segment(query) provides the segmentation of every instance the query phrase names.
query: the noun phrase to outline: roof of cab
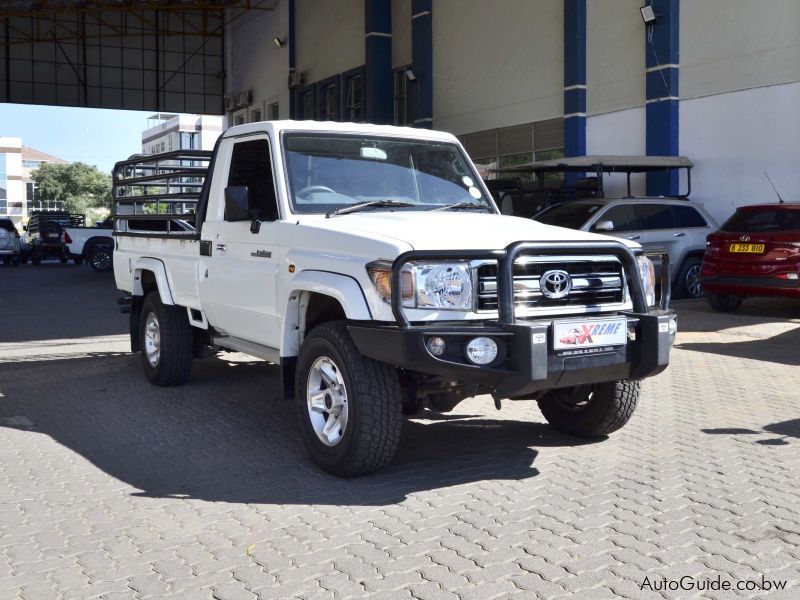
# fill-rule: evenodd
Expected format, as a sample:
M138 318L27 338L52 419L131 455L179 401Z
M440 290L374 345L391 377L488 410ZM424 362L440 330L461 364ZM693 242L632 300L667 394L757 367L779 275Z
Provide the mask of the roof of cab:
M457 138L452 134L445 132L420 128L390 126L365 123L352 123L348 122L279 120L280 121L264 121L234 126L226 130L223 135L224 138L239 136L247 134L268 132L277 134L285 131L302 132L322 132L364 134L405 137L438 141L457 142Z

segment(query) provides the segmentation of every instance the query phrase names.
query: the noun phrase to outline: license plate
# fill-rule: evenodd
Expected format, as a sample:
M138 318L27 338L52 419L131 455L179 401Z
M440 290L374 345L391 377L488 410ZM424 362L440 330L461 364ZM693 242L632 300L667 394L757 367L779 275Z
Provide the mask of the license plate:
M729 245L729 252L734 253L763 253L766 245L762 244L734 243Z
M555 350L578 350L590 348L609 347L625 345L627 341L627 319L623 317L611 319L596 319L561 321L554 321L553 326L553 345Z
M47 233L46 236L48 238L57 238L59 234L55 233Z

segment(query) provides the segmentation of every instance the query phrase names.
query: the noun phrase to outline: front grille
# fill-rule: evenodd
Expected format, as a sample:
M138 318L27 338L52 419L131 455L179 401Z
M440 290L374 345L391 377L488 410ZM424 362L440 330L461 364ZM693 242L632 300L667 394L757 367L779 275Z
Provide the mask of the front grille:
M574 307L584 309L601 308L605 305L625 303L625 279L622 265L618 259L612 256L580 257L522 256L514 264L514 293L516 310L522 312L538 309ZM493 262L481 265L477 269L478 311L498 311L497 286L497 264ZM542 293L540 286L541 275L552 269L562 270L569 274L572 284L572 288L569 294L562 298L549 298Z

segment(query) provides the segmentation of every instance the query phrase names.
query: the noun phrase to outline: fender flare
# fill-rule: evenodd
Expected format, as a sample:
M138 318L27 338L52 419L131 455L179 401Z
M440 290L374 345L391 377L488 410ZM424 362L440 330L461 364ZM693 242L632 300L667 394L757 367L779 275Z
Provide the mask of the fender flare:
M142 276L142 272L149 271L154 274L161 302L166 305L175 305L173 298L165 266L161 260L146 257L142 257L137 260L133 267L133 287L132 292L134 296L143 296L144 292L141 282Z
M297 356L300 344L300 337L301 313L304 308L302 304L302 298L307 296L304 292L316 293L328 296L336 300L343 308L346 318L350 320L371 320L372 316L362 289L357 280L351 276L324 271L304 270L297 275L290 283L288 287L289 291L286 297L281 339L281 356L290 357Z

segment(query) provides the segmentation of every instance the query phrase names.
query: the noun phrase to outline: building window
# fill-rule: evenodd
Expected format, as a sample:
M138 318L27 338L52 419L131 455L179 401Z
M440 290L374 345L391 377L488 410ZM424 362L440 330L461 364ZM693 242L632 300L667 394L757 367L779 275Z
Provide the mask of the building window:
M338 108L338 82L324 82L319 85L319 93L318 95L320 103L318 114L320 120L324 121L329 120L338 120L339 113Z
M309 90L304 93L302 99L302 118L308 120L314 119L315 115L314 104L314 94L313 90Z
M277 102L269 105L269 116L270 120L279 120L280 116L280 106Z
M22 166L23 168L34 169L40 167L41 165L44 161L36 160L23 160L22 162Z
M233 122L234 126L246 124L246 117L244 112L241 112L233 116Z
M347 83L345 101L345 120L353 122L364 122L364 105L363 82L363 76L359 73L352 76L346 79Z
M256 108L258 109L253 109L251 112L250 118L250 122L259 122L263 120L262 109L260 108Z
M180 132L180 149L185 150L192 150L199 149L199 132Z
M413 83L409 78L410 66L406 66L395 70L395 92L394 121L395 125L413 125Z
M29 204L36 199L36 195L37 191L35 182L30 181L26 183L26 198Z

